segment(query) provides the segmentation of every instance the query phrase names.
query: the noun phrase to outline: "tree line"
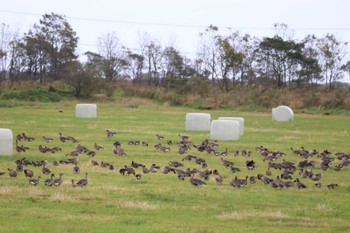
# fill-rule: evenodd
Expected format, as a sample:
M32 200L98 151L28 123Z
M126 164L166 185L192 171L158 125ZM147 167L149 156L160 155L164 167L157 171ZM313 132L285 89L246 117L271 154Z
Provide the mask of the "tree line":
M336 85L350 70L350 61L346 61L347 42L343 42L330 33L320 38L310 34L301 40L295 39L287 25L283 24L274 24L275 35L271 37L265 37L261 39L251 35L238 32L232 32L227 35L221 35L218 26L211 25L199 34L198 52L194 58L187 57L173 46L162 46L160 41L146 34L140 39L138 51L129 49L122 45L116 33L112 32L98 38L98 52L85 51L86 61L82 62L76 52L78 46L79 38L64 15L52 13L45 15L25 33L21 35L11 30L9 26L3 23L0 32L0 84L7 80L14 81L29 80L44 84L51 81L62 80L74 88L76 97L80 97L83 91L96 86L97 81L106 83L118 80L129 80L135 85L139 84L177 89L184 92L192 90L188 86L209 85L216 86L224 92L229 92L237 86L282 88L291 86L300 88L324 82L327 90L332 91Z

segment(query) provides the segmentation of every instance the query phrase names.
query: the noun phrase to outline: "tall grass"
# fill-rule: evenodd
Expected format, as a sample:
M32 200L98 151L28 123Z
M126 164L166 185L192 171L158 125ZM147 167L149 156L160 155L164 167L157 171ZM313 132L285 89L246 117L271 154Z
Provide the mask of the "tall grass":
M0 156L0 171L7 171L7 168L15 168L14 160L26 157L32 161L47 160L49 167L56 175L62 171L64 183L59 187L45 187L42 182L37 187L32 187L23 173L12 179L6 174L0 177L0 232L173 232L350 232L349 213L350 186L349 181L350 170L347 166L338 172L333 169L322 171L319 167L319 158L315 157L311 159L317 161L314 173L323 173L322 188L316 188L310 179L301 179L308 187L302 190L293 187L289 189L274 189L260 181L245 188L234 188L228 184L236 176L242 178L260 173L265 173L267 162L254 150L256 146L262 145L274 151L284 151L287 155L276 162L288 161L299 162L301 158L291 152L290 147L322 150L326 149L334 153L339 152L349 153L350 125L348 117L340 115L336 116L297 114L292 122L272 122L269 113L244 112L228 110L200 110L210 113L213 119L223 116L241 116L245 118L245 135L238 141L219 141L217 150L224 151L227 147L229 155L225 158L235 163L242 171L234 174L221 165L219 157L192 149L183 155L178 155L176 142L180 141L179 134L188 136L196 145L209 138L209 132L185 132L185 114L196 109L150 104L133 98L130 105L126 102L98 103L98 117L94 119L75 118L75 101L62 101L58 103L37 103L28 107L0 108L0 128L12 128L14 135L23 132L36 138L34 142L19 142L31 148L25 153L15 152L13 156ZM155 163L162 168L174 160L180 161L187 153L206 159L210 169L218 169L225 179L222 185L217 184L212 175L206 186L196 187L192 186L188 179L181 181L172 173L165 175L161 171L144 175L139 167L136 172L142 174L142 180L137 180L133 175L123 176L117 171L125 165L130 166L132 160L148 166ZM70 142L63 143L58 140L58 132L78 138L80 144L92 149L95 142L105 147L93 159L83 154L79 155L80 174L73 174L73 165L52 166L52 161L71 158L65 155L77 146ZM82 188L72 188L70 184L71 179L78 180L84 177L84 172L88 172L89 185ZM113 154L111 149L114 141L119 141L128 156L122 157ZM39 145L62 147L62 152L42 154L38 150ZM168 146L172 151L165 153L156 149L154 145L160 143L166 146L166 140L173 140L176 144ZM99 162L104 161L114 165L115 170L91 165L91 159ZM244 149L253 151L252 157L234 156L234 151ZM256 160L257 168L251 171L246 169L244 165L247 159ZM183 161L186 168L205 170L192 161ZM127 145L130 140L148 141L149 146ZM43 180L49 177L41 173L41 167L28 166L35 172L35 177L40 174ZM117 135L109 140L104 133L106 129L116 131ZM43 143L41 136L54 137L53 143ZM324 185L335 182L340 186L333 190L329 189ZM272 177L280 176L281 170L272 170ZM164 141L159 141L155 134L160 134L165 137ZM334 160L332 168L341 161ZM300 177L296 172L292 179Z

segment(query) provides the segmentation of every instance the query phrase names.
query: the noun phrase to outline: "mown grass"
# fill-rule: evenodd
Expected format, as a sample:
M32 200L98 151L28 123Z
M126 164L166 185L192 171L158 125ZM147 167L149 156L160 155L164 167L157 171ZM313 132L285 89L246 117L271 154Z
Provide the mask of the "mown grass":
M350 126L349 117L339 115L335 116L297 114L292 122L273 122L269 113L243 112L228 110L207 110L215 120L220 116L241 116L245 118L245 135L238 141L220 141L218 150L223 151L228 148L229 154L226 159L233 161L243 172L234 174L220 164L220 157L199 152L194 148L187 152L207 160L210 169L218 169L225 179L222 185L216 184L212 176L205 186L193 187L188 180L180 181L172 174L163 175L160 170L156 173L144 174L140 181L133 176L122 176L117 172L120 168L134 161L145 164L148 168L153 162L164 168L172 160L180 161L185 155L178 154L176 145L169 146L172 150L166 154L152 147L159 142L155 135L160 134L176 142L180 141L179 134L190 135L190 140L197 144L209 138L209 132L185 132L185 113L199 111L181 107L171 107L143 102L137 105L120 102L98 104L98 117L94 119L75 119L75 102L70 101L54 103L35 103L28 107L22 106L0 109L0 128L11 128L15 135L24 132L37 139L33 142L19 142L31 148L27 152L10 156L0 157L0 171L7 171L7 168L15 168L15 160L24 157L34 161L44 159L49 161L48 167L56 174L63 172L64 185L57 187L45 187L42 182L36 187L31 187L22 173L15 178L11 178L6 174L0 177L0 232L256 232L350 232L350 203L350 187L349 180L350 170L347 166L340 172L333 170L321 171L319 167L319 158L311 158L318 162L314 172L323 174L322 182L324 186L319 189L313 186L314 182L308 179L301 179L309 188L300 191L295 187L279 190L260 182L241 189L234 188L228 184L236 176L242 178L260 173L265 173L267 163L253 148L262 145L274 151L283 151L287 154L284 159L295 162L300 161L300 157L291 153L290 147L323 150L350 153ZM58 132L76 137L82 145L92 149L95 142L105 147L93 159L97 161L107 161L115 166L114 172L105 168L91 166L91 159L82 153L79 157L80 174L73 174L73 165L61 165L54 168L52 161L67 158L66 154L74 149L75 144L58 142ZM257 168L249 172L244 165L247 157L233 155L235 150L253 150L254 154L250 159L256 160ZM89 175L89 185L83 188L71 188L70 179L77 180L83 178L86 171ZM62 147L62 151L55 154L41 154L38 150L39 145ZM122 157L114 155L111 150L114 141L119 141L128 156ZM150 147L127 145L129 140L147 141ZM191 168L203 169L192 161L185 161L184 169ZM117 135L112 139L106 139L105 129L116 131ZM47 144L41 140L42 135L55 138L54 142ZM40 167L30 167L37 174L45 179L49 176L42 175ZM333 190L326 189L325 184L336 183L340 186ZM272 170L274 179L281 171ZM292 178L299 177L296 171ZM340 162L335 160L332 167ZM142 173L140 169L136 169L137 173Z

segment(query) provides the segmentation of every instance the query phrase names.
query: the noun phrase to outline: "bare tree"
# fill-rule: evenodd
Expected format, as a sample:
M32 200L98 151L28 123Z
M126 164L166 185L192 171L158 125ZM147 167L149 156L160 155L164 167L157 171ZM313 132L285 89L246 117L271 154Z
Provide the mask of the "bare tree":
M98 47L99 53L102 58L102 65L104 74L104 78L110 81L119 78L124 70L126 65L127 65L126 60L126 56L122 45L119 41L118 35L114 31L113 33L109 33L103 36L98 39Z

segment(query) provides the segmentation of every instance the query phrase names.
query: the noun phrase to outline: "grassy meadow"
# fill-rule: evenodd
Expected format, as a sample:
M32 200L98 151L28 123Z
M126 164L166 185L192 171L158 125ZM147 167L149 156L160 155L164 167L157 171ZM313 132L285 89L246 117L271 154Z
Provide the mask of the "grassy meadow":
M213 119L223 116L240 116L245 118L245 128L244 135L239 141L219 141L218 151L228 150L228 155L224 158L231 161L242 171L234 174L220 163L221 157L199 151L193 147L183 155L178 154L176 142L180 141L179 135L187 135L195 145L209 138L209 132L185 132L185 113L190 112L201 112L194 109L153 104L145 101L135 108L122 101L98 104L98 117L94 119L75 118L75 101L64 101L56 103L32 103L27 106L0 108L0 128L11 128L15 136L23 132L36 139L32 142L18 142L31 148L23 153L14 152L14 156L0 156L0 171L7 172L0 177L0 232L179 232L315 232L350 232L350 167L345 167L340 171L336 171L332 168L339 163L334 154L338 152L350 153L350 116L338 115L324 115L296 114L293 122L272 122L270 113L252 112L241 112L230 110L207 110ZM273 151L283 151L287 155L274 162L282 162L283 159L297 163L303 159L298 155L293 154L290 147L297 149L304 145L305 149L329 150L335 159L331 164L331 169L324 171L320 169L320 159L316 156L309 159L317 162L313 172L323 174L321 188L317 188L312 180L299 177L298 171L293 174L293 180L299 178L308 188L299 190L295 186L288 189L276 189L259 181L244 188L233 188L229 182L236 176L240 178L265 173L268 161L263 161L263 157L254 148L258 146L263 146ZM149 166L154 163L162 168L168 165L169 161L181 161L188 153L206 160L210 169L217 169L224 178L223 184L217 184L212 174L206 185L195 187L187 179L180 181L174 173L162 174L161 169L156 173L143 174L139 167L135 172L143 175L139 181L133 175L124 176L119 173L119 169L133 161ZM12 179L7 173L8 168L16 169L15 160L25 157L31 161L48 160L47 166L56 176L63 172L63 184L58 187L48 187L42 182L49 177L41 172L42 167L27 166L34 172L34 177L41 176L40 183L36 186L31 186L22 172ZM65 136L72 136L78 139L80 144L92 149L95 142L105 147L92 158L82 154L78 156L79 160L80 174L73 174L73 164L53 166L52 162L70 158L66 154L74 150L76 143L59 141L59 131ZM87 171L89 183L86 187L71 187L71 179L78 180L84 177ZM52 147L57 146L63 149L55 154L38 152L38 145ZM119 141L128 156L114 155L112 148L114 141ZM107 162L114 165L114 170L92 165L91 160ZM193 168L205 170L193 161L183 161L184 165L181 169ZM254 154L249 158L245 156L233 156L236 150L251 150ZM244 166L247 159L256 161L256 169L250 171ZM130 140L148 141L149 146L127 145ZM162 152L153 146L160 143L171 148L170 152ZM105 132L107 128L118 133L112 138L108 139ZM328 189L325 185L336 182L339 186L334 189ZM47 143L42 140L43 136L55 138L53 142ZM279 176L281 171L272 169L272 178ZM165 140L159 141L155 134L163 135ZM167 146L166 140L174 140L174 145Z

